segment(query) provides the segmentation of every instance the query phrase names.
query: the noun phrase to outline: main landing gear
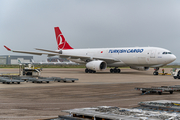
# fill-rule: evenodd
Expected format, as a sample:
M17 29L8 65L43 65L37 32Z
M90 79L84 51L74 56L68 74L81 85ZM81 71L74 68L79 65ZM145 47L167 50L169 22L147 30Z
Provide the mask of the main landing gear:
M85 71L85 73L96 73L96 71L92 70L86 68Z
M112 69L111 67L110 72L113 73L120 73L121 71L121 70L116 68Z
M158 74L159 67L154 68L155 71L153 73L153 75L158 75L159 73Z

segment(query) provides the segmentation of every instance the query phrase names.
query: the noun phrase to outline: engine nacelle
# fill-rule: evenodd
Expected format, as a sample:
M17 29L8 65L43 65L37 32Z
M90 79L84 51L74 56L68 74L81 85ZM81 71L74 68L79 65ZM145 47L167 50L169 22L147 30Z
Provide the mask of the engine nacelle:
M145 71L149 70L149 67L144 67L134 66L129 68L141 71Z
M99 60L93 60L95 61L91 61L86 64L86 68L90 69L91 70L96 70L94 71L99 70L105 70L107 67L107 63L103 61Z

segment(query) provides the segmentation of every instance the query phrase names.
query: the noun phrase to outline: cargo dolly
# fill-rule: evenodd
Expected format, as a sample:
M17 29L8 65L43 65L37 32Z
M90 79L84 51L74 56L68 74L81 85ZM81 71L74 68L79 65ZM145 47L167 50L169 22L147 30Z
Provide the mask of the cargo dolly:
M4 83L2 84L6 84L15 83L20 84L20 82L25 82L23 80L15 79L17 78L4 77L0 77L0 82Z
M44 82L49 83L49 82L54 80L46 79L33 78L29 78L28 81L31 81L33 83L43 83Z
M55 80L53 81L62 82L60 81L67 82L74 82L80 79L76 78L63 78L57 77L53 77L51 78Z
M174 86L164 86L158 87L144 88L136 88L134 89L142 91L142 95L150 93L158 93L160 96L162 93L163 92L170 92L168 93L173 94L173 92L178 91L180 91L180 85L176 85Z
M67 78L53 77L40 77L36 78L29 78L28 81L31 81L33 83L40 83L44 82L49 83L51 81L56 81L61 82L59 81L68 82L74 82L78 80L77 78Z

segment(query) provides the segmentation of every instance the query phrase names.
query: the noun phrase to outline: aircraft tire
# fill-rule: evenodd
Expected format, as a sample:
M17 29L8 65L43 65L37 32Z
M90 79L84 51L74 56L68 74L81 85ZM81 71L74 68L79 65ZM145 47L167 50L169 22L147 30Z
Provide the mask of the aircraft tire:
M175 77L174 75L174 79L177 79L176 75Z
M110 72L113 73L114 71L114 69L110 69Z
M114 73L118 73L118 70L116 69L114 69Z
M90 72L89 71L86 67L85 72L86 73Z
M20 82L17 82L17 84L20 84Z
M93 71L93 73L96 73L96 71Z
M89 73L92 73L94 71L90 70L89 69Z
M74 82L74 80L71 81Z
M153 72L153 75L158 75L158 72Z
M49 83L49 81L46 82Z
M118 73L122 72L120 71L122 70L118 69Z

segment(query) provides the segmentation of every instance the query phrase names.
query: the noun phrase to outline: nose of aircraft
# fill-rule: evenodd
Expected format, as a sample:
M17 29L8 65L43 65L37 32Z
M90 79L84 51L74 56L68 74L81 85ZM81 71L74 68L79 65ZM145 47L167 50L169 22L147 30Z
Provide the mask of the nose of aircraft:
M172 62L176 60L176 56L174 54L171 56L171 60Z

